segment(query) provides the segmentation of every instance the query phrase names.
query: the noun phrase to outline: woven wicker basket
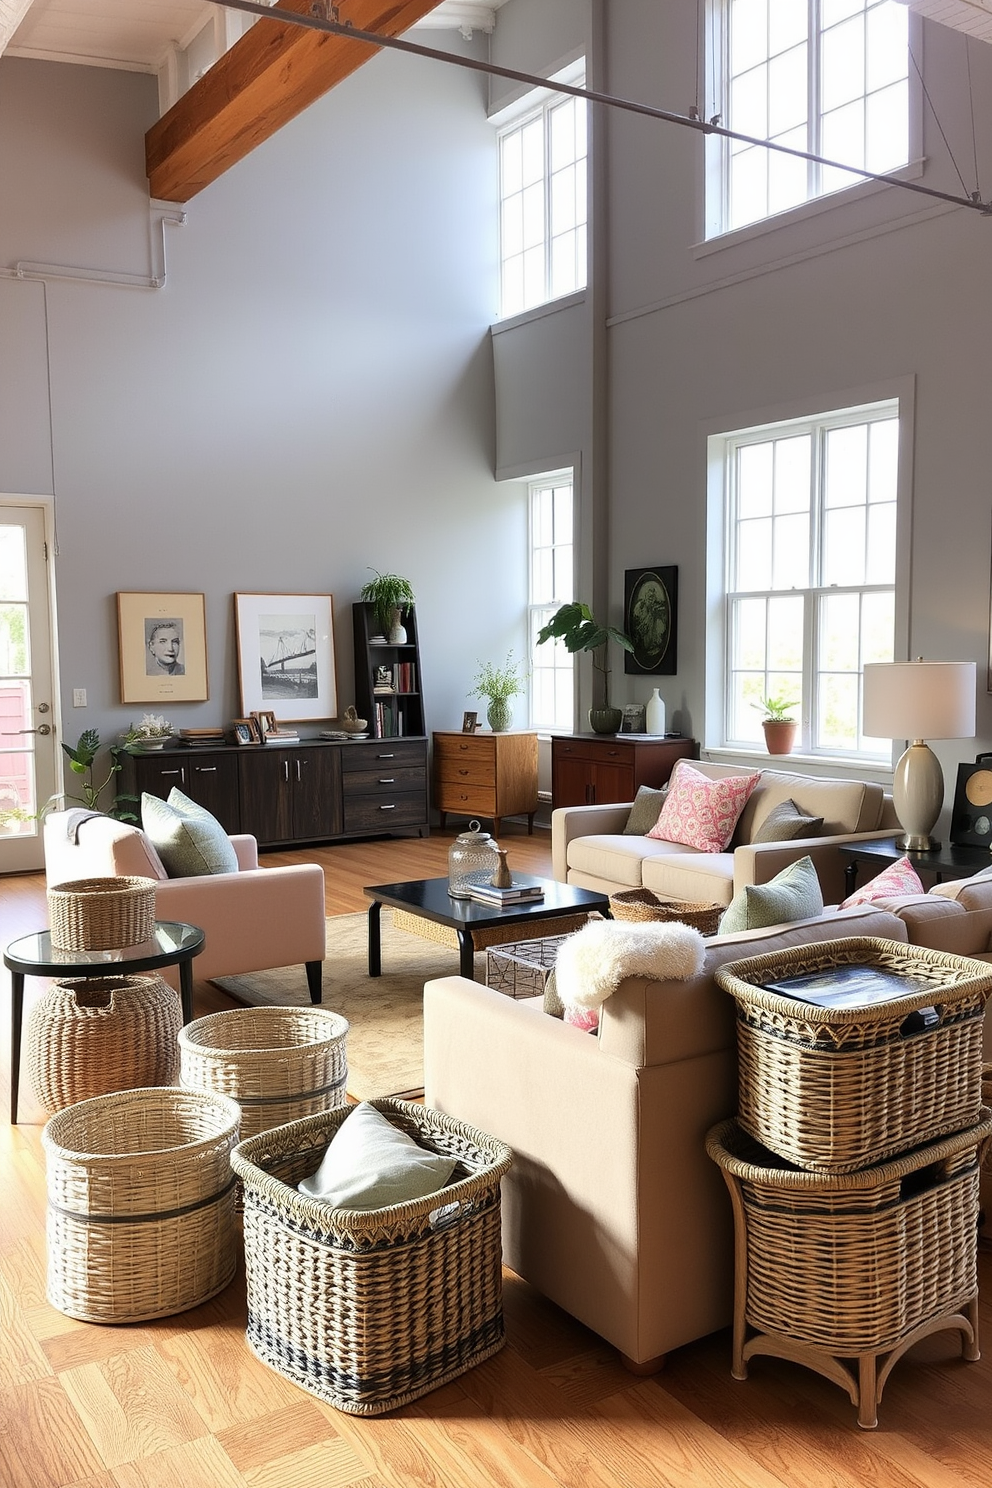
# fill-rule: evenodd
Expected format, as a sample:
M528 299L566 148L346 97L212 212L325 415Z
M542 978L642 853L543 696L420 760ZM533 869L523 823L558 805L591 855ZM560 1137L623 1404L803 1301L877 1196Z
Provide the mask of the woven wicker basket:
M610 896L610 908L614 919L626 921L643 922L675 921L695 927L704 935L714 935L727 906L718 904L676 900L661 900L651 890L643 889L617 892Z
M992 1247L992 1144L985 1153L980 1176L980 1216L979 1237L983 1247ZM982 1102L984 1106L992 1107L992 1064L984 1064L982 1072Z
M348 1022L342 1016L322 1007L272 1007L228 1009L196 1020L181 1029L178 1040L181 1064L180 1081L183 1087L220 1092L236 1099L242 1109L241 1139L287 1122L343 1105L346 1100Z
M965 1356L977 1360L977 1230L979 1161L992 1133L992 1111L982 1107L977 1125L886 1163L848 1174L821 1175L786 1167L731 1120L712 1128L705 1141L708 1154L721 1168L734 1202L737 1253L733 1373L746 1378L746 1359L760 1352L791 1358L825 1374L849 1390L863 1426L875 1425L875 1408L891 1364L912 1341L916 1329L958 1328L964 1336ZM859 1359L860 1380L843 1361ZM876 1374L877 1354L888 1353L884 1368ZM760 1334L746 1343L746 1327Z
M953 955L876 938L856 937L802 946L726 964L716 972L716 981L736 1000L739 1067L739 1119L743 1128L772 1152L797 1166L824 1173L849 1172L952 1132L975 1126L981 1107L982 1014L992 985L992 967ZM845 966L873 967L907 977L912 990L898 1000L857 1007L821 1007L771 991L764 984L799 975L826 972ZM933 1008L936 1017L931 1026L922 1026L920 1011Z
M198 1305L224 1288L235 1275L237 1256L235 1185L229 1157L238 1139L239 1107L228 1097L174 1089L153 1088L116 1093L81 1102L52 1117L43 1130L48 1189L48 1298L52 1305L69 1316L96 1323L136 1322L171 1315Z
M174 1084L180 1068L177 1038L182 1024L178 994L158 975L56 980L32 1009L27 1030L27 1054L30 1079L37 1098L48 1112L56 1112L78 1101L119 1090Z
M47 895L52 945L67 950L96 950L115 949L140 944L150 939L154 933L156 881L150 878L122 876L76 880L50 886Z
M533 922L533 927L528 923L472 925L471 930L476 953L493 945L504 944L519 939L523 930L536 937L568 934L581 928L590 919L588 910ZM392 913L393 927L445 946L457 951L459 947L458 934L455 928L440 924L404 910L394 909Z
M372 1102L391 1122L429 1150L459 1157L452 1184L422 1200L371 1211L336 1209L298 1193L297 1182L317 1169L329 1142L352 1108L322 1113L246 1140L235 1149L231 1164L243 1182L249 1345L264 1363L344 1413L376 1416L428 1393L497 1352L505 1341L501 1294L500 1179L510 1166L510 1148L474 1129L429 1109L392 1098Z

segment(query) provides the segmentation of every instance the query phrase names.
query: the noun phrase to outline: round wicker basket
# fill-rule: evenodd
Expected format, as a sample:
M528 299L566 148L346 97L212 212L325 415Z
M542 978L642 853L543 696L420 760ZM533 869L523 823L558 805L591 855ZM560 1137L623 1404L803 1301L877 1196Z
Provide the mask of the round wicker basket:
M239 1248L231 1154L238 1139L239 1109L228 1097L174 1089L155 1088L120 1092L77 1103L51 1118L42 1132L47 1174L48 1300L66 1315L98 1324L136 1322L181 1312L213 1297L234 1278Z
M609 897L610 907L614 920L641 922L676 921L698 928L703 935L715 934L726 906L720 904L675 900L661 900L652 891L644 889L617 892Z
M346 1042L350 1023L343 1017L327 1008L308 1006L266 1006L226 1010L194 1020L179 1031L180 1082L184 1088L219 1092L234 1098L242 1108L241 1139L300 1118L345 1105L347 1073Z
M76 880L50 886L47 894L52 944L57 948L67 950L94 950L117 949L143 943L153 937L155 921L155 880L143 877L120 876Z
M115 1091L174 1083L178 1075L179 1053L176 1040L182 1023L179 996L159 975L150 975L95 979L66 979L54 982L32 1010L27 1029L28 1072L37 1098L49 1113L56 1112L76 1102Z

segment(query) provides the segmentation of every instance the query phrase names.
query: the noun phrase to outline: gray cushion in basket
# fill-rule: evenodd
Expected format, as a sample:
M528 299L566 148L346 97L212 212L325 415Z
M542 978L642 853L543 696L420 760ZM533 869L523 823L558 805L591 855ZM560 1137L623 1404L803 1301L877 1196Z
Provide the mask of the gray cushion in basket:
M337 1208L368 1210L405 1203L433 1194L448 1183L458 1159L428 1151L394 1125L369 1102L359 1102L334 1134L316 1173L298 1182L299 1192Z

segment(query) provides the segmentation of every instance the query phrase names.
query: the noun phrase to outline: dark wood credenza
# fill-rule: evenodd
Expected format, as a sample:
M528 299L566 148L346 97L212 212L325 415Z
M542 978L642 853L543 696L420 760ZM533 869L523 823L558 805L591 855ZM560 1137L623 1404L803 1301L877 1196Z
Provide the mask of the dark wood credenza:
M301 843L380 835L425 835L429 832L427 748L426 737L343 741L306 740L292 746L264 745L259 746L175 747L149 753L123 756L119 793L140 796L144 792L166 799L173 785L215 815L228 833L251 833L263 847L291 846Z
M684 737L662 739L590 734L566 736L552 736L552 806L557 807L632 801L641 785L658 788L667 782L677 759L698 759L698 742Z

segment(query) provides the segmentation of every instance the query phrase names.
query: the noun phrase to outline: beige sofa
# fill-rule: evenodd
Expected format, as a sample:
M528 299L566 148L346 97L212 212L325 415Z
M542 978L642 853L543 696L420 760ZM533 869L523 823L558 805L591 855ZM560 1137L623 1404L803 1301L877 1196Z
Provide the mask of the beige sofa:
M704 973L690 983L627 978L602 1007L598 1037L543 1013L541 1000L516 1000L457 976L428 982L424 992L426 1104L477 1126L511 1145L515 1163L503 1183L503 1246L505 1264L614 1345L633 1367L654 1368L660 1355L731 1322L733 1279L732 1218L722 1177L703 1149L706 1130L737 1110L735 1004L712 979L718 966L740 957L843 936L870 935L905 941L905 921L875 908L854 908L776 928L713 938L706 943Z
M239 865L237 872L185 878L168 878L158 853L142 830L102 814L77 822L77 812L50 813L43 827L47 884L99 877L136 875L156 880L156 918L194 924L205 931L205 946L193 963L194 976L203 980L305 963L311 1001L321 1001L321 973L325 947L324 871L317 863L260 869L255 837L244 835L231 837ZM161 974L178 987L178 972L172 967Z
M844 861L836 847L846 842L890 835L900 827L889 796L879 784L855 780L835 779L764 769L742 812L728 851L710 854L678 844L622 833L631 804L559 808L552 812L552 857L554 879L608 894L637 888L651 889L659 898L725 904L745 885L767 882L788 864L808 854L815 863L825 904L839 903L844 897ZM790 798L802 814L825 819L819 836L757 845L752 839L772 809ZM712 778L753 773L747 769L696 761L678 761L672 777L687 764Z

